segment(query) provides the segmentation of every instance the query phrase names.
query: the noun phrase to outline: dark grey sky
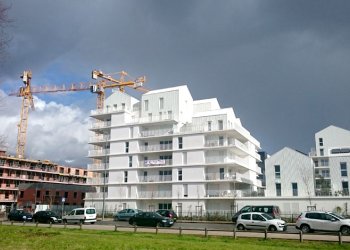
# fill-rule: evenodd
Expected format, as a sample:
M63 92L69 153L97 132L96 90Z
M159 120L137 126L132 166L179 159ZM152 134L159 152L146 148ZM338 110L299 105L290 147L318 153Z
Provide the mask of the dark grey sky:
M20 86L19 76L22 71L29 68L33 71L33 84L64 83L75 81L89 81L91 69L100 69L107 73L125 70L134 76L146 75L148 81L145 86L150 89L164 88L181 84L187 84L194 98L199 99L217 97L222 107L232 107L244 126L261 142L262 149L271 154L286 146L307 152L314 146L314 133L332 124L350 130L349 105L350 101L350 1L344 0L329 1L315 0L237 0L226 1L186 0L170 1L162 0L94 1L90 0L28 1L4 1L12 6L8 16L14 21L7 31L13 38L0 70L0 88L7 90L9 86L16 88ZM43 95L39 97L46 102L54 101L69 106L80 107L84 112L95 108L95 97L90 95Z

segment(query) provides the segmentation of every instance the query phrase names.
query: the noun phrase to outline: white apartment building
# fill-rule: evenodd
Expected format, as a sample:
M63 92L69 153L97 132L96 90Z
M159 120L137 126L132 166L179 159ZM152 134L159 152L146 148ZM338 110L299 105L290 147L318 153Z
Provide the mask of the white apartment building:
M179 214L191 212L199 215L207 211L233 211L236 198L250 196L257 196L261 190L261 181L256 178L261 172L256 162L261 159L257 152L261 145L242 125L240 119L236 117L232 108L221 108L217 99L193 100L187 86L175 87L151 91L142 95L140 101L125 93L119 92L114 93L106 99L104 109L92 111L91 116L93 120L91 131L95 133L90 139L90 143L93 147L88 156L93 159L93 164L88 165L89 170L101 173L101 177L90 182L98 187L97 194L87 194L86 204L111 212L126 208L136 208L144 210L173 209Z
M266 200L275 205L279 205L285 213L296 213L308 209L309 206L317 209L324 210L334 211L348 214L349 182L350 148L350 131L334 126L329 126L315 134L315 148L307 155L292 149L286 147L272 155L265 161L266 185Z
M266 197L309 197L315 195L314 186L314 172L312 159L308 155L287 147L285 147L265 160L266 186Z
M350 164L350 131L334 126L329 126L315 134L315 142L316 148L310 154L313 160L315 168L315 183L316 195L321 196L349 196L349 175L348 168Z

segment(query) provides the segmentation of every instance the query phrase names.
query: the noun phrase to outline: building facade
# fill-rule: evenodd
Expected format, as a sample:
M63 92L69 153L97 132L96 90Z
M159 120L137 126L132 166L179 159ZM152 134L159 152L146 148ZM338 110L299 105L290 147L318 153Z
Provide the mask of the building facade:
M83 194L81 187L88 186L87 179L94 174L85 169L75 168L59 165L49 161L42 161L19 158L7 155L5 151L0 151L0 204L1 210L10 209L15 207L20 208L25 208L29 210L35 209L35 205L42 204L49 204L56 205L62 203L62 197L67 196L67 200L66 205L73 205L73 203L80 206L84 203L85 193ZM19 186L25 184L30 184L33 183L47 184L45 189L37 188L33 190L19 190ZM53 194L49 184L60 184L60 191ZM68 199L68 196L72 196L72 199Z
M240 197L262 195L261 182L256 176L262 173L256 163L261 160L257 151L260 147L259 142L242 126L240 119L236 117L232 108L222 109L216 99L193 100L186 85L172 88L151 91L142 95L140 101L124 93L116 92L106 99L104 109L92 111L93 122L90 129L95 133L90 139L91 149L88 156L93 159L93 163L88 166L88 170L99 173L102 177L91 180L90 184L97 186L97 194L87 194L86 202L100 210L115 211L125 208L138 208L143 210L174 209L180 214L184 212L192 212L199 215L206 211L234 210L235 200Z

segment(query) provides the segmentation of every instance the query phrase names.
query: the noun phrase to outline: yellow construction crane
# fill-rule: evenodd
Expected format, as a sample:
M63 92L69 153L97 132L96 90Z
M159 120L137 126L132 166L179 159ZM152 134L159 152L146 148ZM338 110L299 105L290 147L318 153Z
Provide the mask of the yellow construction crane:
M92 78L96 79L99 77L105 80L94 83L80 83L76 84L74 83L68 86L64 85L59 87L55 86L41 86L35 87L31 86L32 72L28 70L23 72L22 78L25 87L21 87L18 92L13 92L8 95L22 97L22 101L20 121L18 125L18 132L16 154L17 158L24 158L28 120L29 108L35 109L32 94L39 93L53 93L57 92L80 91L84 91L89 90L93 93L97 93L97 109L102 109L103 107L105 97L105 93L104 89L109 88L118 88L120 92L124 92L124 88L127 86L140 91L147 92L147 89L142 88L143 84L145 81L145 77L140 77L133 81L132 80L126 81L124 79L128 74L124 71L120 72L120 79L115 79L110 76L105 74L100 71L94 70L92 72Z

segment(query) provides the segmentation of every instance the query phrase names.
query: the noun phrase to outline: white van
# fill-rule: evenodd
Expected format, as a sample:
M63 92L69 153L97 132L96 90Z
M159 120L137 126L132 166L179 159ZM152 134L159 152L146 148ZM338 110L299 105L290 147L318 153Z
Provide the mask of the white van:
M77 208L72 210L69 214L62 217L63 224L64 223L89 223L94 224L96 221L96 209L93 207L89 207L85 208Z

